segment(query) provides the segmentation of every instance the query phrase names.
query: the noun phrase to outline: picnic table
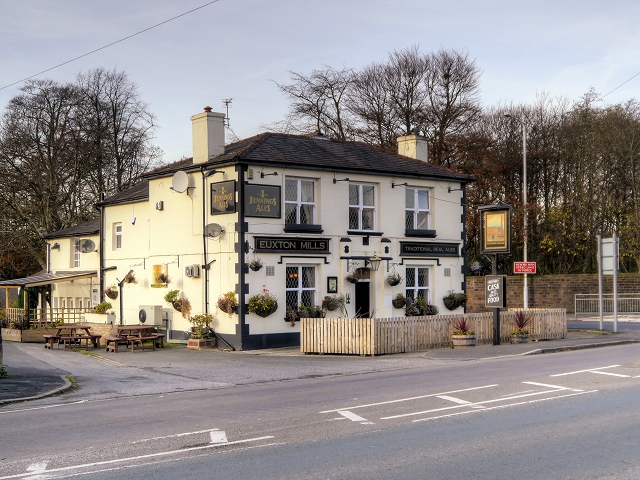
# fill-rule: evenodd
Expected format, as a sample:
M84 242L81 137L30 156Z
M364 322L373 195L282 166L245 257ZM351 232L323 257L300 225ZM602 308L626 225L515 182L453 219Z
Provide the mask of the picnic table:
M117 353L118 349L118 344L124 344L131 347L132 352L138 350L164 348L164 335L155 331L155 326L135 325L121 325L117 327L117 335L105 337L106 343L106 350ZM145 345L145 342L151 343Z
M88 349L90 340L94 348L98 348L100 339L103 336L90 333L91 326L76 324L69 324L58 326L55 334L49 335L42 335L45 339L45 348L52 349L54 344L63 344L63 348L65 351L68 345L71 348L84 348Z

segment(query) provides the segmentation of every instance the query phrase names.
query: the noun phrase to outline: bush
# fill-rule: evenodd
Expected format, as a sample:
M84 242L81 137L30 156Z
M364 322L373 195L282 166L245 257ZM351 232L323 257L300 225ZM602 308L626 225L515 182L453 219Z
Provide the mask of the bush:
M209 325L213 322L214 318L211 314L207 313L188 317L189 321L193 326L195 330L193 336L198 339L207 338L209 333Z
M471 323L465 316L461 316L456 320L452 324L452 335L475 335L475 331L471 329L472 327Z
M514 315L511 322L514 328L510 332L511 335L528 335L529 331L527 327L531 324L532 318L529 314L524 311L517 311Z
M106 314L108 310L112 308L112 304L108 302L104 301L106 302L102 302L95 307L95 313L100 314Z

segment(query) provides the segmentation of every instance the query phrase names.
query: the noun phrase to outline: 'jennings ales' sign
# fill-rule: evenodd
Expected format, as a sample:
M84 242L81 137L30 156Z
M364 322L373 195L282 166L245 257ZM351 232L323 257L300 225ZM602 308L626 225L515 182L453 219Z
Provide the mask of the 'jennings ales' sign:
M281 218L281 203L280 186L254 185L245 185L244 206L245 216L250 217Z
M236 210L235 181L223 181L225 182L211 183L211 215L230 213L234 213Z

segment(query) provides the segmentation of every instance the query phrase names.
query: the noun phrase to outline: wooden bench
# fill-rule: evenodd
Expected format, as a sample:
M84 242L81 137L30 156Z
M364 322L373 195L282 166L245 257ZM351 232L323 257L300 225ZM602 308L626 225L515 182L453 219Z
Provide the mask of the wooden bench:
M111 351L115 353L119 352L118 351L118 344L121 343L126 343L126 339L116 336L105 336L106 352Z
M63 343L63 349L66 350L68 345L70 349L71 348L84 348L88 350L90 340L95 347L94 338L96 336L90 335L75 335L71 336L59 336L58 344ZM84 346L82 345L84 340Z
M46 335L43 335L43 336L45 340L45 348L47 348L52 349L55 342L59 344L59 341L60 337L56 335L50 334Z
M151 349L156 350L156 335L150 336L144 336L140 337L132 336L127 337L127 342L131 342L131 351L135 352L136 349L141 350L147 349ZM150 341L152 345L144 345L144 341Z
M157 348L164 348L164 339L165 335L161 333L154 333L150 335L155 337L155 343Z

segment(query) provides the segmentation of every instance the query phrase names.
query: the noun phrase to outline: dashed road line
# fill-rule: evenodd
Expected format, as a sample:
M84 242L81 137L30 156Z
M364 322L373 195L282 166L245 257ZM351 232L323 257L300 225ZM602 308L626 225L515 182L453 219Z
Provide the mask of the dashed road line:
M436 397L438 398L450 401L462 405L466 405L470 406L474 408L486 408L480 405L477 405L472 402L449 396L445 395L440 395Z
M629 375L620 374L609 372L596 371L592 371L589 373L597 374L613 376L625 378L631 378L631 376Z
M337 413L354 422L359 422L363 424L374 424L374 423L347 410L341 410L337 412Z
M546 384L535 382L522 382L522 383L531 385L542 386L548 388L552 388L558 390L569 390L577 392L580 392L584 390L579 389L574 389L566 387L555 385Z

